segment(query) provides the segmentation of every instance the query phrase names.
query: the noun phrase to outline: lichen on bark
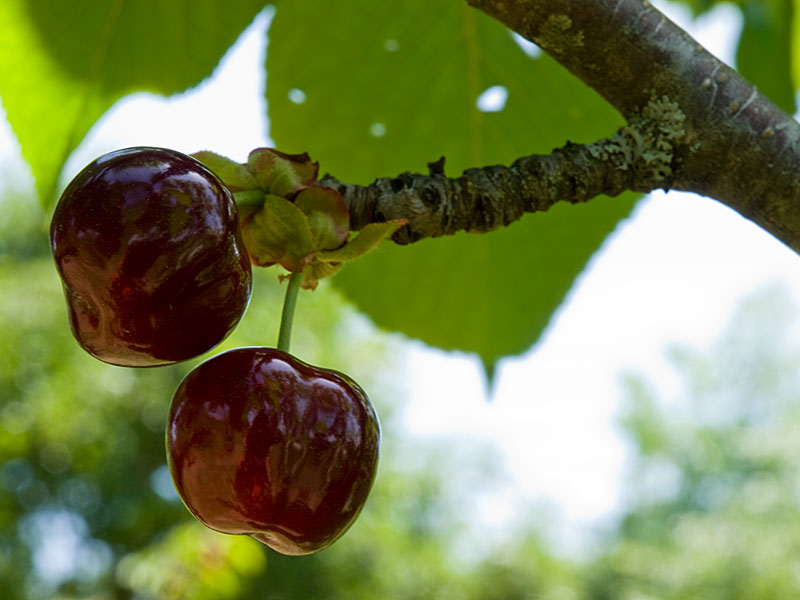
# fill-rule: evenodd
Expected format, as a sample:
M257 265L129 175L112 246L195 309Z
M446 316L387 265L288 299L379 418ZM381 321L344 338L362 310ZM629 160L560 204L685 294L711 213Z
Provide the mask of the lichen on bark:
M573 23L571 18L564 14L555 14L549 16L541 28L539 33L534 40L541 46L549 48L551 52L560 53L569 51L571 47L575 46L579 47L583 45L584 35L582 31L573 31Z
M587 147L592 156L600 160L611 161L616 170L629 170L633 173L637 188L652 189L660 186L668 181L673 172L674 147L686 134L684 125L686 117L677 103L672 101L667 95L649 101L640 114L635 114L624 127L620 128L610 139L601 140Z

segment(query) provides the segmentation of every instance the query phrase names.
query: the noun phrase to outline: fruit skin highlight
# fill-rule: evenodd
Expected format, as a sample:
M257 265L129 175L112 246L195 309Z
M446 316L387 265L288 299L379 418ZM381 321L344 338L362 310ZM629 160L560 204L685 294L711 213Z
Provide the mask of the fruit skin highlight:
M341 536L357 518L373 485L379 457L380 429L377 414L363 390L352 380L338 372L311 366L275 348L252 347L235 349L216 356L197 366L181 383L174 396L169 413L166 436L168 465L178 492L188 509L209 528L228 534L246 534L281 553L292 555L309 554L324 549Z
M236 206L228 189L201 163L182 153L161 148L137 147L110 152L91 163L73 179L60 198L51 221L50 236L52 253L64 287L73 334L83 348L100 360L121 366L142 367L169 364L192 358L212 349L232 331L246 311L252 288L251 265L240 234Z

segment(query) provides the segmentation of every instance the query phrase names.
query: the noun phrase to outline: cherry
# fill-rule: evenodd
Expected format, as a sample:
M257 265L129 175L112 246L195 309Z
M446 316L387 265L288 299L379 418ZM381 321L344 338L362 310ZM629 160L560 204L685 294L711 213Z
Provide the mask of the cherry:
M169 412L166 437L168 464L178 493L189 510L209 528L228 534L246 534L279 552L294 555L309 554L326 548L342 535L354 521L364 505L375 476L379 453L380 428L376 413L361 387L342 373L308 365L282 350L263 347L236 348L201 363L185 378L176 391Z
M239 232L236 206L228 189L201 163L182 153L161 148L139 147L115 151L98 158L81 171L66 188L55 209L50 231L52 253L63 284L73 333L78 342L94 357L112 364L137 367L170 364L200 355L218 344L233 330L248 306L252 284L250 262Z

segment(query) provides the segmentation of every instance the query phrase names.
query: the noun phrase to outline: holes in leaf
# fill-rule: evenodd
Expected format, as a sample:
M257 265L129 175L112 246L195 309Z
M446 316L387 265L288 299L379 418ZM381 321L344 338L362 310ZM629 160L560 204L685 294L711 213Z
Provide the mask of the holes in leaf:
M306 100L306 95L304 91L300 89L296 88L291 88L288 93L288 97L291 102L295 104L303 104Z
M476 104L478 109L483 112L498 112L503 110L508 98L508 91L504 86L497 85L487 88L477 99Z
M383 123L375 122L370 127L369 131L372 136L378 138L383 137L386 133L386 127Z
M516 33L512 32L512 37L517 45L523 50L523 52L531 58L538 58L542 52L539 46Z

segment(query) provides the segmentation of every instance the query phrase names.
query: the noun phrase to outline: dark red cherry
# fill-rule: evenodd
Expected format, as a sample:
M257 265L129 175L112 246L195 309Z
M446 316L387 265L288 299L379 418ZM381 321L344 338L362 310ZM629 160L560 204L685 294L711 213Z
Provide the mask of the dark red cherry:
M330 545L348 529L363 507L375 477L379 454L380 430L376 414L364 391L344 374L303 363L287 353L273 348L252 347L235 349L216 356L199 365L184 380L175 393L169 414L166 438L168 463L177 491L190 511L209 528L228 534L247 534L283 554L296 555L314 553Z
M114 151L93 161L71 181L58 202L50 226L51 249L63 283L72 330L79 343L92 355L111 364L136 367L170 364L200 355L218 344L232 331L246 310L251 292L251 266L239 232L236 207L229 191L205 166L187 155L167 149L140 147Z

